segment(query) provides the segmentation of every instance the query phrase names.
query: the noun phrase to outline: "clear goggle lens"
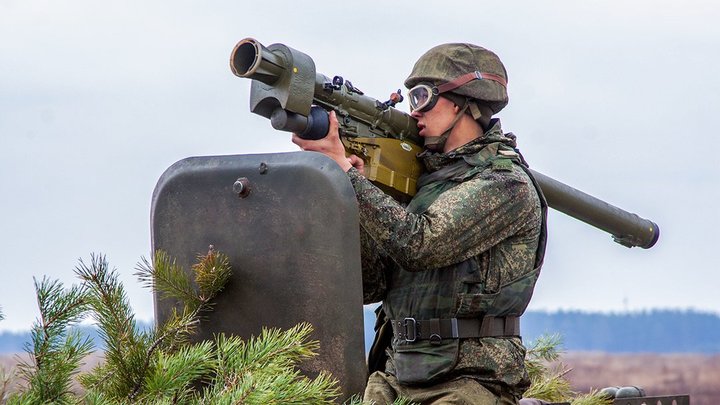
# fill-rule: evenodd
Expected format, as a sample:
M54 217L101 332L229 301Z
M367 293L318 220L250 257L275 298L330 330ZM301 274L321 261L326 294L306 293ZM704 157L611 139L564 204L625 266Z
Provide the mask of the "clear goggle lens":
M412 112L425 112L431 109L435 104L437 95L437 91L433 86L426 84L419 84L409 90L408 95L410 107Z

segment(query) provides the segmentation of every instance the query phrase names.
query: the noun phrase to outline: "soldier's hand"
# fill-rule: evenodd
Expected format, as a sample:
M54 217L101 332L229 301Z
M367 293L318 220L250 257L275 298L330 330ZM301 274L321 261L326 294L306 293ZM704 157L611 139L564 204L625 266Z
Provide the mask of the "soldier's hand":
M364 161L359 157L355 155L350 155L347 159L353 167L354 167L358 170L360 174L364 175Z
M345 150L339 136L338 127L338 121L335 112L331 111L329 114L329 128L328 133L324 138L317 140L308 140L300 138L297 134L292 134L292 142L299 146L302 150L309 151L314 151L322 153L334 160L340 167L345 172L355 165L345 156Z

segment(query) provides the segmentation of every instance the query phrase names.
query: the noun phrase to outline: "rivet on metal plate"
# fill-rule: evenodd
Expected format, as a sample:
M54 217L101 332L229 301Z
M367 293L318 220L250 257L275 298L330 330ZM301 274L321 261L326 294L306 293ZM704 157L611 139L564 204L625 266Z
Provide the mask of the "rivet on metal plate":
M247 197L250 193L251 189L250 188L250 184L249 180L245 177L241 177L236 180L233 185L233 191L237 194L239 198L243 198Z

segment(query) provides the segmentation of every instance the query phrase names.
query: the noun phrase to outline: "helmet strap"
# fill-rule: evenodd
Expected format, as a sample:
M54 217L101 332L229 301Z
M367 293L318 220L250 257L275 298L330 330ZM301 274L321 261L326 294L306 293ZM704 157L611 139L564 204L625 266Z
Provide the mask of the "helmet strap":
M484 105L479 104L473 101L469 101L469 112L472 116L474 120L478 122L484 130L487 130L492 116L492 110L488 107Z
M453 120L450 124L448 128L439 136L433 137L425 137L424 146L428 149L437 152L442 152L444 146L452 131L462 117L468 109L470 103L466 101L464 105L456 115Z
M479 120L483 115L480 110L476 103L470 101L469 106L470 113L475 121Z

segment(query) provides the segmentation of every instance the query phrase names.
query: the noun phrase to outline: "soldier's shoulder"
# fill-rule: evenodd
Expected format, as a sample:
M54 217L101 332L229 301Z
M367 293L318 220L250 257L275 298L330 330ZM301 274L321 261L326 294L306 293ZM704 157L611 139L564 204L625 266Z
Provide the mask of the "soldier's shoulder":
M473 179L479 179L489 181L508 182L531 183L529 176L516 160L511 158L496 158L488 166L474 174Z

